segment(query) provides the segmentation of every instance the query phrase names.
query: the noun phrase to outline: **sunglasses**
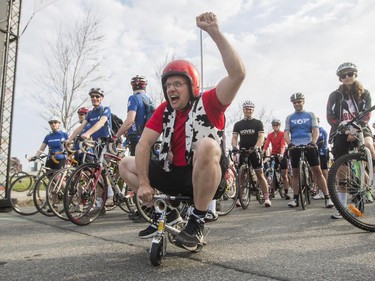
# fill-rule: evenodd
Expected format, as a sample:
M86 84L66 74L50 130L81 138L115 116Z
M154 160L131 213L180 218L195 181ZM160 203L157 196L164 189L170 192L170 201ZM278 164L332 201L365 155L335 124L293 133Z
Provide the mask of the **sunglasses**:
M272 126L279 126L279 124L272 124Z
M84 113L78 113L79 116L83 116L87 114Z
M60 123L57 121L53 121L49 122L50 126L52 124Z
M301 100L297 101L294 101L293 104L302 104L303 101Z
M340 79L345 79L346 77L350 77L349 78L353 77L354 73L355 72L350 72L342 74L338 77L340 77Z
M92 100L93 98L98 99L102 97L99 95L91 95Z

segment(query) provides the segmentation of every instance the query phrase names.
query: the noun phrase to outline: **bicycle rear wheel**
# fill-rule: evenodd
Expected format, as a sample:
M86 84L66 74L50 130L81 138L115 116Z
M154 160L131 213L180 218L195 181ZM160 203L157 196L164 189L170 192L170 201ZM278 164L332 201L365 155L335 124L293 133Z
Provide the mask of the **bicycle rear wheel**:
M227 215L227 214L231 212L235 205L238 198L237 178L237 174L235 169L233 166L229 166L226 172L226 187L225 191L221 197L217 199L216 204L216 213L221 216Z
M335 161L329 172L328 187L331 198L336 208L343 217L350 223L356 227L366 231L375 232L375 209L374 196L375 192L372 180L372 171L368 171L367 159L363 153L354 153L353 154L343 155Z
M238 182L239 192L238 197L241 207L244 209L248 208L250 201L251 196L250 189L250 181L248 169L243 166L241 166L239 170L238 177Z
M9 189L8 194L8 198L10 199L10 203L13 210L19 214L24 215L30 215L37 214L38 210L35 205L33 199L33 192L35 185L36 180L34 176L30 175L24 175L13 180Z
M64 193L66 185L68 179L71 174L75 169L74 167L68 167L57 171L51 178L47 190L47 199L48 205L50 209L56 216L64 220L69 220L65 213L64 204Z
M99 175L100 168L99 164L93 163L87 163L78 167L69 177L64 193L64 208L67 216L72 223L82 226L89 224L95 220L100 214L104 212L104 203L107 197L107 185L105 173L102 171Z
M49 186L50 179L53 175L55 171L53 170L49 170L40 177L36 183L34 188L33 197L34 203L36 207L40 213L46 216L53 216L55 215L51 209L49 208L47 196L48 184Z
M307 201L307 193L308 191L306 181L307 180L306 175L307 177L306 172L305 166L306 164L302 161L300 161L299 166L299 189L300 201L302 209L304 210L306 209Z

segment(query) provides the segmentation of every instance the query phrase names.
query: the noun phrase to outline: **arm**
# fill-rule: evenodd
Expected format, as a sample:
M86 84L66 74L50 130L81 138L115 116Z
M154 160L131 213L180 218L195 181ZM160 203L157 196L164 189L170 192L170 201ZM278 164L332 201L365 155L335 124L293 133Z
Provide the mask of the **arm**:
M128 110L127 117L118 131L115 136L117 138L124 134L132 125L134 123L136 116L136 111L129 111Z
M35 155L35 157L39 157L44 151L47 146L47 145L46 143L42 143L42 144L39 149Z
M341 110L341 106L337 106L336 103L336 98L337 92L334 92L330 94L330 95L327 102L326 113L327 121L330 125L331 126L337 126L340 122L340 120L336 118L336 115L334 111L335 109L337 110Z
M93 133L94 133L103 127L106 122L107 122L108 118L107 116L103 115L95 125L93 126L83 134L80 136L84 139L89 139Z
M198 27L207 32L216 44L220 53L225 67L227 71L228 75L221 80L218 84L216 90L218 99L223 106L229 105L235 97L245 77L245 68L240 57L227 40L224 35L219 29L217 20L215 14L211 13L204 13L196 17L196 22Z
M264 145L263 149L264 153L265 151L266 153L269 146L271 137L269 136L271 135L268 135Z
M75 129L68 139L67 140L66 142L68 143L72 142L73 139L80 133L81 133L84 128L88 122L86 121L88 120L83 120L83 121L79 127Z
M259 132L258 135L257 141L255 145L255 148L261 148L262 145L264 141L264 132Z
M313 129L312 127L312 142L316 144L319 137L319 129L318 127L314 127Z
M138 176L139 185L138 194L142 200L147 201L147 202L152 201L152 196L154 192L153 188L150 185L149 177L148 175L149 171L150 153L151 148L158 139L160 135L159 133L153 130L146 127L143 132L139 141L136 147L135 156L135 160Z
M238 133L233 132L232 135L231 144L233 149L234 148L238 148Z
M291 143L290 132L288 130L284 130L284 138L287 145L289 145Z

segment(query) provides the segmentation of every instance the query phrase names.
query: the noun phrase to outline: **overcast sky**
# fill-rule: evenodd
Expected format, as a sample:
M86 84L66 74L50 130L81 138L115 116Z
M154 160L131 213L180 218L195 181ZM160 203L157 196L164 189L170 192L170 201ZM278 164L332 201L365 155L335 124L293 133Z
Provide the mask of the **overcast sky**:
M21 31L34 14L26 30L20 39L18 61L13 134L12 155L24 159L25 154L34 155L40 146L49 126L37 113L43 109L30 98L39 88L35 83L35 74L43 72L41 61L48 43L54 42L57 30L62 26L69 28L76 19L85 17L88 11L103 18L102 27L106 37L102 72L108 78L99 85L91 86L103 88L106 93L103 103L111 107L112 111L121 117L125 118L127 99L131 93L130 80L135 74L145 75L149 81L148 90L160 88L160 82L155 80L155 71L168 54L190 60L200 69L201 58L199 30L195 23L195 17L203 12L210 11L216 13L222 30L239 53L246 65L247 76L235 100L228 110L229 117L237 112L242 101L249 99L256 103L256 111L263 108L274 117L281 119L283 124L287 115L294 111L289 99L294 92L304 92L306 99L306 109L321 117L321 124L329 131L325 116L325 108L328 95L340 85L335 72L339 64L346 61L354 62L359 68L358 78L371 93L375 91L374 69L375 65L375 0L319 0L315 1L289 0L228 0L160 0L156 1L144 0L78 0L36 1L38 9L40 3L53 2L49 6L37 11L33 0L24 0L22 4ZM208 35L203 33L204 72L204 86L215 84L226 74L219 54Z

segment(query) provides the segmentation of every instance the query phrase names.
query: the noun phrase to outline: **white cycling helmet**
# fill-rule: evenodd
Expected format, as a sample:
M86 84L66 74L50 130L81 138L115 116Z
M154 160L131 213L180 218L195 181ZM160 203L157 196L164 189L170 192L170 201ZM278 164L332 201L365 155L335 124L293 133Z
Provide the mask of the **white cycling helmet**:
M358 69L356 65L354 63L348 62L344 62L346 63L342 63L338 68L336 72L336 75L339 76L343 73L347 73L347 72L351 71L357 74L358 73Z
M245 107L247 107L255 108L255 105L252 101L248 100L246 101L244 101L242 105L243 109Z
M52 123L53 121L57 122L61 124L61 122L60 118L56 116L53 116L49 118L48 123Z

